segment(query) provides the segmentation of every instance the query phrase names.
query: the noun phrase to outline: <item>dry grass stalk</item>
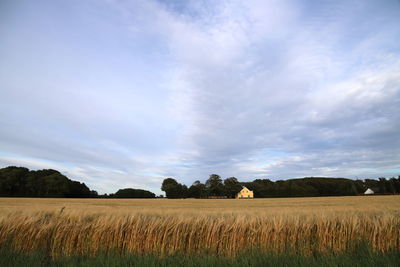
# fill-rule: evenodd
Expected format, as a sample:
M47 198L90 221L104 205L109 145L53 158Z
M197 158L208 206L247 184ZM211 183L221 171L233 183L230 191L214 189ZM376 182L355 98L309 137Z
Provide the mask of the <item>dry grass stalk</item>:
M383 252L400 249L400 217L397 208L399 197L392 199L386 210L378 211L351 210L344 208L340 213L338 208L330 212L320 208L304 212L297 212L292 208L292 213L269 212L258 207L259 213L246 213L246 209L225 207L225 212L217 213L213 208L207 211L165 212L160 210L131 212L112 212L72 210L68 207L61 213L59 209L51 211L38 211L26 209L19 212L11 209L0 214L0 246L10 245L15 250L21 252L29 252L41 249L48 251L54 258L61 255L84 254L95 255L100 252L111 251L138 253L154 253L160 255L166 255L178 252L183 253L206 253L233 256L248 249L258 249L264 251L282 252L289 249L308 254L316 251L324 253L340 252L348 250L360 242L367 242L373 250ZM258 203L248 201L248 205Z

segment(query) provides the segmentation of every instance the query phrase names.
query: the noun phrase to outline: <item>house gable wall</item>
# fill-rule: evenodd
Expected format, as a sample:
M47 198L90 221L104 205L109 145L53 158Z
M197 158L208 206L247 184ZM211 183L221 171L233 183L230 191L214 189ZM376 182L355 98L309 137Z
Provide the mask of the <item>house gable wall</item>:
M249 190L248 188L244 187L236 196L236 198L254 198L254 195L253 191Z

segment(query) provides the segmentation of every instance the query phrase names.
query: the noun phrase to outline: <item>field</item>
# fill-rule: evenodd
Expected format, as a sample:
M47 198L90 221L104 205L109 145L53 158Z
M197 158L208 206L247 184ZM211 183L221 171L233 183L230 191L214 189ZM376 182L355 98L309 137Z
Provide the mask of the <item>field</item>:
M120 259L134 255L143 257L147 255L161 259L178 256L184 257L222 257L227 260L246 254L269 255L273 258L277 255L299 255L306 258L318 255L328 257L339 257L360 251L368 251L368 255L396 255L393 259L398 259L400 248L400 196L361 196L351 197L293 198L271 199L222 199L212 200L184 199L173 200L169 199L48 199L0 198L0 247L16 255L31 255L38 252L48 256L52 260L59 260L68 257L104 257L104 255L119 255Z

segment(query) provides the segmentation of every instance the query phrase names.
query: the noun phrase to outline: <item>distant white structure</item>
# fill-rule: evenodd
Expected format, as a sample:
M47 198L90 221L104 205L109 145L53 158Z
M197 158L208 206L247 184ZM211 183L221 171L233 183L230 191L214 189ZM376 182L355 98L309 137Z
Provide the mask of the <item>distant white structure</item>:
M369 188L364 192L364 195L373 195L374 193L374 191Z

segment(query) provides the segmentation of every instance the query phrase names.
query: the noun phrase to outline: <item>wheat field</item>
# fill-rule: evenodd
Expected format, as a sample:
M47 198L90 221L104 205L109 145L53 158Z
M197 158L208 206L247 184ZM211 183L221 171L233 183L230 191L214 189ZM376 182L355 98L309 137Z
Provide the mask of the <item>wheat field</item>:
M277 199L246 199L242 200L230 199L205 200L193 199L50 199L0 198L0 247L8 246L17 252L28 253L39 250L48 253L53 257L75 255L91 255L111 251L121 253L168 255L176 253L190 254L203 253L214 255L234 256L244 251L253 249L278 253L290 250L297 253L310 254L315 252L332 254L352 250L359 244L367 244L371 250L383 252L400 250L400 196L362 196L356 197L287 198Z

